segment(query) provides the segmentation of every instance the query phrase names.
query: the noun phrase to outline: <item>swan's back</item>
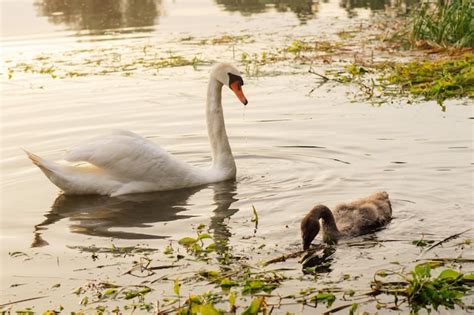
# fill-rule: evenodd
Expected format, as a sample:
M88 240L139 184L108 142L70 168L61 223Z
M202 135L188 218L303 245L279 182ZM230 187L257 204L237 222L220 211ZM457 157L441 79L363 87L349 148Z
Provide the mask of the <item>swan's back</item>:
M356 236L372 232L377 229L382 227L390 221L392 216L392 209L388 193L382 192L375 193L365 198L354 201L349 203L339 204L333 212L339 231L346 236Z

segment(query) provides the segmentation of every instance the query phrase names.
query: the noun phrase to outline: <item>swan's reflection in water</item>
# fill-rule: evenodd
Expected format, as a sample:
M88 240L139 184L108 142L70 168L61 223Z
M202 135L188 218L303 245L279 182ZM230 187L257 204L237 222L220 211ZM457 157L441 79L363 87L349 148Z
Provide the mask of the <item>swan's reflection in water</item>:
M32 247L40 247L50 244L43 238L43 232L52 225L63 219L67 219L71 222L70 229L73 233L102 237L111 237L119 239L154 239L165 238L169 236L120 231L121 229L138 228L147 228L158 222L168 222L193 217L185 213L191 206L188 202L191 196L205 188L212 188L214 192L213 212L209 223L202 222L208 224L216 241L227 241L231 234L225 220L236 213L239 209L230 209L231 204L236 201L236 184L232 181L210 185L164 192L159 192L127 195L112 197L93 195L84 196L62 195L58 196L51 208L45 215L46 219L35 227Z

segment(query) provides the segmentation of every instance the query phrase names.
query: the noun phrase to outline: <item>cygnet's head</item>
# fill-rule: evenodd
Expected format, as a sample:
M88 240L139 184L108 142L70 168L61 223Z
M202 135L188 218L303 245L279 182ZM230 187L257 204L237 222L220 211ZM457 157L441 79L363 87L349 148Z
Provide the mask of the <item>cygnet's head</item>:
M326 206L322 205L317 205L305 216L301 222L300 229L301 227L301 232L303 247L304 250L307 250L310 246L311 243L320 231L320 226L319 222L320 216L322 211L330 211Z
M235 94L240 101L246 106L248 102L243 92L242 87L244 84L242 77L239 71L233 66L229 64L225 63L219 63L213 67L211 73L211 77L215 79L224 85L229 87Z

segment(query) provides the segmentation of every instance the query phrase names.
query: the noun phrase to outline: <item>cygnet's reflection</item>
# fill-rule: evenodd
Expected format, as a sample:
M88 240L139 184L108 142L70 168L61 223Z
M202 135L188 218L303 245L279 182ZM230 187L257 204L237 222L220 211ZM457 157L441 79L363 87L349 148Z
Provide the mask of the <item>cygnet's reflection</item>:
M41 247L49 244L43 237L43 232L51 225L65 218L69 219L71 232L92 236L111 237L121 239L156 239L168 237L164 235L137 233L121 231L121 229L150 227L157 222L167 222L192 217L183 213L189 209L188 199L202 189L212 187L214 191L214 204L215 208L210 219L209 227L215 239L221 241L227 241L231 234L225 220L239 210L230 208L231 204L236 201L236 184L231 181L211 185L177 190L172 191L125 195L114 197L91 195L84 196L62 195L58 196L51 208L45 215L46 219L35 227L32 247Z

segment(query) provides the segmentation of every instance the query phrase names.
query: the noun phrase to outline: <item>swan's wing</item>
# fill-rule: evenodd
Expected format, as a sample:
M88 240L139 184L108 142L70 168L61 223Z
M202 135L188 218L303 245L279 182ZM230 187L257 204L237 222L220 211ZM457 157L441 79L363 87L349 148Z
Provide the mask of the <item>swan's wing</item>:
M189 168L187 164L178 160L170 154L149 140L129 131L117 131L112 134L93 138L74 147L67 153L65 159L74 162L84 161L92 164L102 169L112 176L126 180L153 181L160 177L176 177Z

